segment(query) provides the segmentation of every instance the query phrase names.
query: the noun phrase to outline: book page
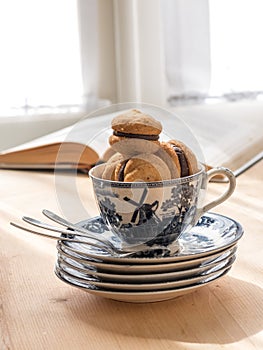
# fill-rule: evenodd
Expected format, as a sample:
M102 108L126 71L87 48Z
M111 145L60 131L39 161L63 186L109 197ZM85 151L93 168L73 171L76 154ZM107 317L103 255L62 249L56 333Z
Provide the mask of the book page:
M230 103L220 104L211 106L203 105L195 107L181 107L176 109L176 111L190 127L195 135L202 149L206 163L212 166L225 166L235 171L241 167L247 162L258 155L263 151L263 102L244 102L242 103L234 102Z
M108 129L110 129L110 122L114 115L110 114L92 118L83 118L79 121L70 126L41 137L35 139L17 146L8 149L0 152L0 154L4 154L18 151L54 143L67 141L68 142L74 142L84 144L90 144L98 132L104 131L106 126L108 125Z
M161 122L163 126L163 131L159 138L165 140L173 138L183 141L197 154L199 160L204 162L212 166L225 166L235 171L262 151L263 139L263 103L246 103L242 104L238 103L214 105L212 106L204 105L180 107L170 109L171 113L167 117L166 113L150 107L146 111ZM108 114L101 115L98 110L98 115L91 118L82 119L73 125L8 150L1 153L3 154L33 147L59 142L75 142L87 145L93 149L101 156L109 146L108 141L109 136L112 134L111 123L112 118L124 111L119 110Z

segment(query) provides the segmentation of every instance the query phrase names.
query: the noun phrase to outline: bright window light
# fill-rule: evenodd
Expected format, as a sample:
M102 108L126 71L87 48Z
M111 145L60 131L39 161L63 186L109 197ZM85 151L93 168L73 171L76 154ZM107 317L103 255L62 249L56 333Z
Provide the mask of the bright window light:
M212 103L223 100L237 101L243 99L258 99L263 90L263 47L262 43L263 23L262 19L263 7L263 0L161 0L162 7L164 35L164 46L167 82L168 88L168 99L171 104L186 103Z
M83 92L79 43L78 22L77 5L76 0L47 0L43 1L35 0L9 0L0 2L0 43L1 47L0 64L0 110L1 114L11 108L19 108L27 106L49 106L72 105L81 104Z
M210 31L211 67L211 74L210 95L217 95L234 92L263 91L263 48L262 43L263 23L262 19L263 7L263 0L209 0Z

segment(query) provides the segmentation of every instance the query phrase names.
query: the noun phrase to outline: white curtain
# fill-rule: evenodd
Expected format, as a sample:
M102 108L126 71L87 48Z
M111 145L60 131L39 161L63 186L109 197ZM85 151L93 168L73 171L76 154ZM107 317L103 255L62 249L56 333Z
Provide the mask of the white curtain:
M166 101L166 88L163 43L161 9L161 0L114 0L115 41L116 53L117 101L122 102L145 102L160 105L165 105Z
M210 56L209 33L209 15L208 0L162 0L163 28L165 55L165 65L168 88L168 95L181 96L185 94L207 94L209 90L210 80Z
M146 102L164 106L170 98L187 98L193 96L220 96L233 93L262 91L263 73L262 65L263 55L261 35L263 28L261 17L263 6L263 0L66 0L10 0L0 2L0 115L5 115L4 111L13 108L25 107L27 111L32 107L34 112L40 106L54 110L62 106L96 106L96 100L100 98L116 102Z
M163 17L166 72L168 87L168 95L174 100L204 97L224 97L228 99L237 99L241 97L252 97L256 95L260 95L263 89L263 52L262 43L263 23L262 19L263 7L263 0L161 0Z

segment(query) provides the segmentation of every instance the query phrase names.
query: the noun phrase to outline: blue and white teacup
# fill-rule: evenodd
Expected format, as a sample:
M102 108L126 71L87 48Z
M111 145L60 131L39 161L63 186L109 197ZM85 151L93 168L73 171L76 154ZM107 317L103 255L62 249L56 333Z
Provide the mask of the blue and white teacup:
M101 216L110 230L117 235L123 247L145 243L149 246L158 245L165 247L175 243L183 232L189 231L192 227L196 225L199 219L205 212L218 205L230 197L234 190L236 183L234 174L228 169L222 167L213 169L206 171L203 165L199 164L200 171L193 175L181 178L174 179L155 182L123 182L107 180L101 178L105 164L93 167L89 173L92 180L95 196L100 212ZM223 194L216 199L207 204L204 204L208 181L213 177L218 175L225 175L228 179L227 188Z

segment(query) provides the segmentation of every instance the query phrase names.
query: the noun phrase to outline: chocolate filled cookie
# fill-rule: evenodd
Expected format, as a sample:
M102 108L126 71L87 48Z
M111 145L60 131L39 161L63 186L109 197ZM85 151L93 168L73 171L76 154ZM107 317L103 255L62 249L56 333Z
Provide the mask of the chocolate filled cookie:
M109 158L105 164L104 170L102 173L102 179L109 180L115 180L115 169L117 166L117 165L122 163L125 159L125 158L122 154L118 153L116 153L111 157Z
M159 135L162 130L162 126L160 122L156 120L152 117L136 109L133 109L125 113L117 116L113 119L111 124L113 131L113 135L110 136L109 141L110 144L115 151L123 154L132 155L142 153L142 151L145 153L154 153L158 150L159 142Z
M167 180L171 178L171 174L169 169L165 162L155 155L151 154L140 154L130 158L125 158L119 159L116 163L116 156L114 160L110 159L107 163L103 175L103 179L109 179L114 181L129 182L133 182L137 181L142 182L149 182Z
M181 177L186 176L192 175L198 172L199 172L198 162L196 157L192 150L182 142L177 140L170 140L169 142L176 153L178 157L180 163L181 169Z
M175 140L169 140L171 141L161 143L161 150L157 151L157 155L165 161L169 167L173 178L184 177L195 174L199 171L198 164L197 160L194 154L189 147L186 146L183 142Z
M104 163L102 162L107 162L112 156L116 154L116 152L113 148L112 150L112 147L108 147L103 154L100 159L101 162Z

